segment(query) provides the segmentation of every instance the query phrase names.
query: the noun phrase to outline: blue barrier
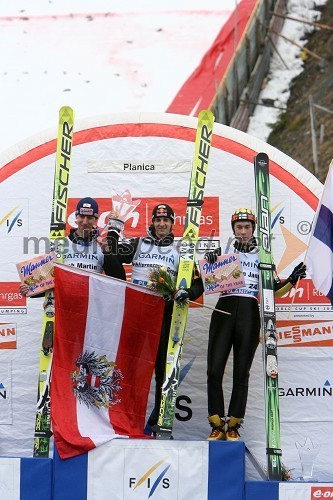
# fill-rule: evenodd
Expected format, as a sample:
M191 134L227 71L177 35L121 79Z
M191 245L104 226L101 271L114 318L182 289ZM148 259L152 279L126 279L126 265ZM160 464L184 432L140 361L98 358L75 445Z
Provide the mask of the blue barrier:
M265 481L245 481L245 500L279 500L279 482Z

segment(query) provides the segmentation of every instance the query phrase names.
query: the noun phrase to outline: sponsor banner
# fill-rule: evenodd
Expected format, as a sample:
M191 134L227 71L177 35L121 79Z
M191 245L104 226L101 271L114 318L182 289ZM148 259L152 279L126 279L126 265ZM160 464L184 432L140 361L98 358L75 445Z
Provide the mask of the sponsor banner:
M330 304L330 302L325 295L315 288L311 279L307 278L301 280L298 285L297 289L293 288L286 294L282 297L276 297L276 304L289 304L292 299L294 305L301 304L307 304L305 305L314 304L318 304L325 303Z
M214 250L220 247L222 245L221 244L219 239L215 239L207 238L200 237L197 242L197 249L196 251L200 253L205 253L205 252Z
M12 405L12 397L11 393L12 389L12 366L11 362L6 363L2 362L0 365L0 424L13 424Z
M278 347L291 346L298 346L296 347L305 346L309 347L322 346L333 346L333 321L277 321Z
M16 349L17 345L17 327L16 323L0 323L0 349Z
M160 197L145 198L141 197L138 204L128 213L124 219L125 225L125 237L141 236L145 235L147 229L151 223L151 215L154 208L158 204L167 202L173 209L175 214L175 219L173 227L173 232L176 237L182 237L185 220L187 197L169 197L168 195L167 199ZM219 196L211 196L205 197L205 201L203 205L200 226L200 237L219 237ZM99 206L99 218L97 224L100 229L104 228L111 208L111 195L110 198L95 198ZM75 209L80 198L70 198L68 208L68 230L72 227L76 227L75 218ZM138 200L135 197L133 201Z
M26 301L26 297L23 297L19 292L19 282L6 282L2 281L0 284L0 315L12 315L27 314Z
M22 199L18 198L12 199L8 199L1 197L0 202L0 236L21 236L26 234L28 226L28 199Z
M26 308L18 307L0 307L0 315L18 315L27 314L27 310Z
M9 307L26 306L26 298L21 295L19 291L20 282L0 282L0 307Z
M329 499L333 499L333 484L327 483L287 483L283 482L279 484L279 500L308 500Z
M286 349L280 350L279 363L279 382L280 414L281 422L296 421L300 422L305 421L317 422L320 414L320 421L331 421L333 409L333 395L332 356L333 352L332 348L327 348L327 357L314 354L311 349L303 349L297 350L294 348L291 353L286 353Z
M206 500L208 496L208 442L174 441L172 443L150 440L146 442L141 440L113 440L112 445L106 444L88 453L88 476L87 499L108 500L111 490L114 498L144 500L149 499L167 500L174 498L181 500L187 500L192 497L198 500Z
M293 288L286 294L282 297L276 297L276 311L280 319L293 319L298 321L306 318L310 319L313 318L332 317L333 321L333 309L330 302L325 295L315 288L311 279L307 278L300 281L297 288Z
M88 173L120 173L135 174L146 173L153 174L151 173L167 174L174 173L191 172L192 168L192 159L183 161L167 160L151 161L147 160L143 161L115 160L93 160L88 161Z

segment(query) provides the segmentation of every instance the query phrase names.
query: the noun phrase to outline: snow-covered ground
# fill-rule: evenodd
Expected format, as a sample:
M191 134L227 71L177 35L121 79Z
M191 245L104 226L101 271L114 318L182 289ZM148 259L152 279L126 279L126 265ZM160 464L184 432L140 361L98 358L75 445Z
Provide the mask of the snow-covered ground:
M77 119L106 113L142 111L165 112L182 85L199 64L202 58L233 11L236 3L230 0L181 0L155 1L149 0L117 2L113 0L12 0L0 6L1 96L2 111L7 123L0 136L0 151L31 135L56 125L59 107L70 104L75 110Z
M157 1L149 0L119 2L114 0L13 0L0 3L0 46L2 63L0 76L2 113L6 123L0 136L0 152L31 135L55 126L59 108L66 103L75 109L77 119L107 113L129 111L147 111L164 112L182 85L192 73L237 5L237 0L164 0ZM286 107L291 80L302 71L303 64L298 47L279 37L277 47L280 57L275 53L268 81L259 98L273 99L277 108ZM266 141L270 131L269 124L276 121L281 110L258 105L247 130L251 134ZM324 4L327 0L288 0L288 15L315 21L319 14L313 10L314 5ZM282 34L302 45L304 33L311 28L303 24L286 20Z
M282 109L286 108L290 93L290 84L293 79L303 71L303 60L300 56L301 52L301 48L285 39L280 36L272 60L267 82L260 95L258 101L261 102L266 99L274 101L275 108L258 105L250 121L248 129L249 134L266 141L271 131L270 125L275 124ZM313 8L316 6L326 4L326 0L288 0L287 5L287 12L288 16L313 22L318 21L320 13ZM303 37L314 29L311 26L306 24L287 19L284 24L281 34L285 37L290 39L302 46L307 42Z

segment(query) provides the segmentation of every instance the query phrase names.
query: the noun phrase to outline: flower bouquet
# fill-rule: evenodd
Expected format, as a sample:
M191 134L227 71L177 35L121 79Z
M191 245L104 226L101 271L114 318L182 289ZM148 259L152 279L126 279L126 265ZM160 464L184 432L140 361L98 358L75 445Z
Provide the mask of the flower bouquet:
M282 481L288 481L292 479L293 479L293 477L291 473L293 469L287 469L285 465L282 462L281 466L282 470Z
M173 297L176 290L175 281L164 266L152 266L149 275L149 280L147 286L152 290L160 294L167 300L171 300Z

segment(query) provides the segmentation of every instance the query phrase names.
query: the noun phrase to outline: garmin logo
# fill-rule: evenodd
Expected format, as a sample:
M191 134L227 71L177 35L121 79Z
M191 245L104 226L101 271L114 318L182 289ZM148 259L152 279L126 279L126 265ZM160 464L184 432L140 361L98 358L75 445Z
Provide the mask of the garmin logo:
M153 164L146 164L144 163L140 164L124 163L123 168L124 171L154 171L155 169L155 165Z
M279 396L282 397L323 397L327 396L332 397L333 395L333 389L330 385L326 387L307 387L283 388L279 387Z

